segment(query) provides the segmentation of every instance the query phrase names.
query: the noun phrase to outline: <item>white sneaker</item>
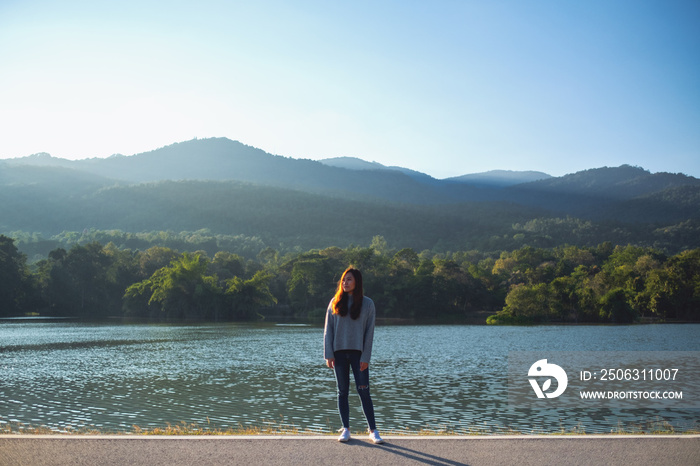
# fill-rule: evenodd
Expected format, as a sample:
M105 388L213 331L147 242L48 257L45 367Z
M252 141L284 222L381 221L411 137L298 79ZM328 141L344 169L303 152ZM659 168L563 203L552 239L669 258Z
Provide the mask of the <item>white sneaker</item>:
M341 433L337 440L340 442L346 442L350 440L351 436L349 429L345 428L341 428Z
M370 431L369 438L374 444L383 444L384 440L380 437L379 433L377 430L375 430L371 432Z

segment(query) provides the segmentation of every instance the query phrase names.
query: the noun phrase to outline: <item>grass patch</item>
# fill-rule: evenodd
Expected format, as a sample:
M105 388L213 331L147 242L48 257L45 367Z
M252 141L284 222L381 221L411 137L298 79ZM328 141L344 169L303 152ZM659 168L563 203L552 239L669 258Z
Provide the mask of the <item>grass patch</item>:
M666 420L659 418L642 421L638 423L630 424L624 426L618 425L618 428L611 430L611 433L623 435L636 435L649 434L653 435L662 434L700 434L700 427L696 422L695 426L689 429L680 430L676 428Z
M175 425L168 424L164 427L144 428L134 425L131 434L142 435L287 435L318 434L322 432L313 431L305 429L301 429L297 426L280 422L279 423L263 421L262 425L254 426L247 426L239 425L235 427L220 428L212 425L207 418L207 425L201 427L199 424L182 422Z
M214 426L207 418L206 424L181 422L177 424L167 424L161 427L144 428L134 425L130 431L112 431L96 428L92 426L74 428L70 426L58 428L43 426L35 426L12 422L0 422L0 435L123 435L176 436L295 435L323 435L334 436L338 433L329 427L313 429L300 427L283 421L263 421L259 425L223 427ZM587 435L584 427L580 425L569 427L560 426L559 431L545 431L541 429L534 429L527 431L506 426L491 426L484 424L471 426L466 430L447 425L429 426L417 429L405 427L394 429L381 429L382 435L405 436L479 436L502 435ZM625 425L621 424L607 432L594 432L590 434L631 435L700 435L700 425L696 424L691 427L682 429L675 427L664 419L658 418ZM355 431L352 435L360 437L368 433L365 431Z

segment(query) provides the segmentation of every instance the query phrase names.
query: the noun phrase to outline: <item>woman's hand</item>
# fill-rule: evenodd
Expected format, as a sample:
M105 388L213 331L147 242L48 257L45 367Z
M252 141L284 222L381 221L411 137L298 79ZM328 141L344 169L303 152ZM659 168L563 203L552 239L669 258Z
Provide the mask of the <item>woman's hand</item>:
M329 368L333 369L334 367L334 365L335 359L326 359L326 363Z
M369 363L365 362L360 362L360 370L361 372L367 370L369 365Z

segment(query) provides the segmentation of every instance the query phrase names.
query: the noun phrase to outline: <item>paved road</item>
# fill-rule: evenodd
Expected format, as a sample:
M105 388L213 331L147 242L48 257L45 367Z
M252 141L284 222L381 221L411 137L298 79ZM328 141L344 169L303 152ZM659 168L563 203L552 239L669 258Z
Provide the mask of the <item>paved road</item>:
M375 446L364 438L354 439L343 445L330 436L171 436L59 436L22 436L0 435L0 466L83 465L288 465L341 464L398 465L420 464L439 465L603 465L700 465L700 435L665 436L502 436L430 437L386 436L387 444Z

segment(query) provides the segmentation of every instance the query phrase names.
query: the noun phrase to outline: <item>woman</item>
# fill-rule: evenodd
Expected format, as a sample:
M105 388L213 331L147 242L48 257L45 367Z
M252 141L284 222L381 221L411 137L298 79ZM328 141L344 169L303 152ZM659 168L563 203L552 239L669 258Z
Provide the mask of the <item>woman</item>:
M369 389L369 364L371 356L375 321L375 309L373 301L363 295L363 287L362 276L359 270L349 267L342 275L336 292L327 309L324 336L324 356L327 366L335 371L338 393L338 409L343 426L338 441L345 442L350 439L349 420L349 373L352 368L357 391L360 397L364 414L368 424L370 440L374 443L384 443L376 428L373 405Z

